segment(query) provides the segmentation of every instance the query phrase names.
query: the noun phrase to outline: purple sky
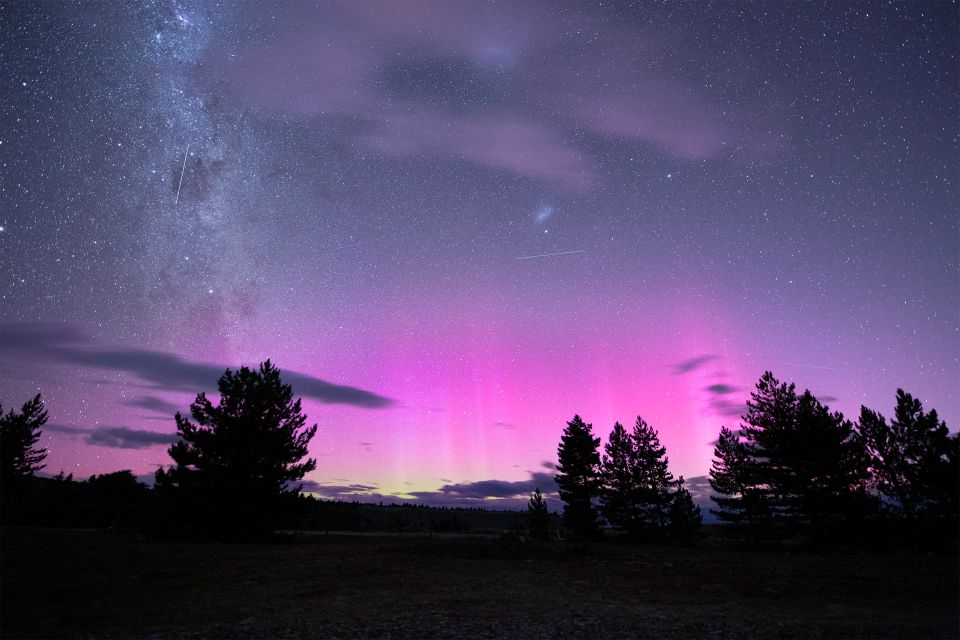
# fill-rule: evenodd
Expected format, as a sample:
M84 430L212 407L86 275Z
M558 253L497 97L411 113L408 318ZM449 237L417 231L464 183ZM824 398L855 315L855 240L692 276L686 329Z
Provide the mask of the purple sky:
M48 470L85 475L126 468L143 475L170 461L164 449L174 431L172 415L229 368L272 358L321 428L310 449L319 462L307 486L323 495L505 505L539 485L548 490L560 431L579 412L605 438L615 420L631 425L638 413L659 430L675 475L704 476L719 426L735 424L750 389L766 368L855 418L861 403L890 414L897 386L916 394L955 430L960 414L959 9L951 3L678 3L605 7L586 3L480 2L202 3L157 1L138 7L126 3L13 5L0 14L0 166L0 400L9 408L42 389L50 413Z

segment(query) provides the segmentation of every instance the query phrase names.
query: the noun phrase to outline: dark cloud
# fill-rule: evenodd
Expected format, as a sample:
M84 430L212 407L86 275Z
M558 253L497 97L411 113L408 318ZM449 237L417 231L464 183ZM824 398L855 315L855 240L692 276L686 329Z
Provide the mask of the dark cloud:
M330 404L344 404L367 408L385 408L393 405L393 400L370 391L344 385L339 385L306 375L287 371L282 373L285 382L292 385L295 393L313 398L322 402Z
M728 400L723 397L712 398L709 404L712 411L717 415L733 418L740 418L746 413L747 407L745 402L735 402Z
M715 355L703 355L697 357L682 361L674 365L674 374L681 375L695 370L714 360L719 358Z
M139 449L161 445L171 445L176 438L174 434L166 434L123 427L109 427L92 430L86 439L86 444L125 449Z
M307 480L293 484L295 485L301 485L303 492L312 493L327 499L338 499L357 500L361 498L370 498L370 494L376 493L379 489L378 485L357 483L349 484L330 484ZM380 494L377 493L378 498Z
M716 517L709 510L717 507L710 497L714 493L709 483L709 477L704 475L684 478L684 487L690 492L695 504L700 507L704 523L712 523L717 522Z
M137 407L160 413L167 414L171 417L184 409L174 403L162 399L156 396L141 396L125 403L129 406Z
M132 373L159 390L189 392L215 389L216 382L228 366L187 362L174 354L138 349L113 349L98 347L86 336L70 325L53 323L6 323L0 326L0 343L6 356L15 353L32 358L42 357L65 364ZM283 380L293 387L295 394L312 398L328 404L344 404L367 408L383 408L393 405L393 400L370 391L333 383L301 373L283 371Z
M168 446L173 443L176 438L175 434L164 433L121 427L109 427L87 428L55 424L48 424L44 426L44 431L80 436L85 436L84 440L87 444L91 445L122 449L141 449L161 445Z
M746 412L746 403L742 401L738 402L731 399L730 396L740 390L739 388L722 382L718 382L705 387L704 390L711 396L708 401L709 410L712 414L727 417L738 418ZM688 361L688 364L693 361Z
M484 500L500 498L514 498L520 496L528 496L538 488L544 493L558 493L553 473L534 472L528 480L517 481L489 480L444 485L437 492L418 492L409 494L423 498L434 498L447 497L459 500Z
M75 325L66 323L44 322L7 322L0 324L0 354L6 352L33 349L44 350L59 346L73 345L88 341L89 337L85 334Z
M688 478L684 478L684 487L691 492L695 499L700 498L708 498L712 490L709 483L709 477L705 475L700 476L693 476Z
M559 506L559 496L553 473L532 472L529 479L519 481L489 480L461 483L452 483L445 479L440 480L448 483L434 491L413 491L402 495L384 494L376 484L330 484L312 481L303 481L303 491L312 493L322 498L366 502L404 503L454 507L476 507L510 509L525 509L532 493L539 488L548 501L555 506Z
M735 392L738 388L725 384L719 383L708 386L705 390L709 392L714 394L721 395L729 394Z
M91 430L85 428L63 425L55 423L49 423L43 426L43 432L61 433L71 435L82 435L90 433Z

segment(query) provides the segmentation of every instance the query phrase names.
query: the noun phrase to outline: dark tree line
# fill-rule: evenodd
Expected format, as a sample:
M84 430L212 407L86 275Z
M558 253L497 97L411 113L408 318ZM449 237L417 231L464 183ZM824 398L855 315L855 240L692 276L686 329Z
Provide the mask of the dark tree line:
M919 400L899 389L892 421L864 406L855 424L805 391L799 394L794 384L783 383L767 372L760 377L738 428L721 427L709 476L715 507L710 510L720 521L760 536L800 532L815 539L844 534L865 535L878 523L903 522L936 526L900 529L913 537L933 534L941 542L956 534L960 485L960 436L951 433L933 410L925 412ZM656 430L639 417L630 432L616 422L601 452L600 439L579 416L574 416L563 432L558 449L557 483L564 506L563 523L572 539L588 540L596 536L603 521L634 539L692 540L701 524L701 514L681 478L674 480ZM883 536L890 528L874 530L873 536Z
M82 483L61 475L53 479L34 478L34 474L42 469L47 450L36 447L47 417L39 394L19 410L0 415L0 485L4 522L57 520L67 525L80 513L107 509L119 514L124 510L141 513L139 525L150 519L155 530L179 530L219 537L248 537L268 534L302 504L296 482L315 467L315 461L307 458L307 445L316 432L316 425L306 428L299 400L294 400L291 387L281 381L279 370L267 360L257 369L227 370L218 382L219 397L216 405L200 392L191 407L191 420L177 412L177 441L167 450L175 464L157 471L155 491L151 492L128 471L93 477ZM38 515L36 505L42 503L47 513ZM106 516L93 518L102 526Z
M155 491L150 491L128 471L92 477L84 483L69 478L36 479L48 452L38 444L47 416L40 395L0 416L0 494L5 524L27 519L45 523L54 512L59 520L148 521L157 530L183 530L221 537L264 536L296 513L317 512L310 499L300 496L297 482L316 465L306 454L317 425L309 427L290 386L282 383L279 370L267 361L257 369L227 370L219 381L219 396L216 405L201 392L192 405L189 418L176 414L177 440L168 451L175 464L157 471ZM955 536L960 500L960 437L950 434L945 423L909 394L899 389L892 420L864 406L855 424L817 400L809 391L800 392L767 372L759 379L738 428L721 428L709 476L718 520L758 535L780 530L829 534L850 523L900 522L947 525L937 530ZM604 523L635 539L694 540L701 523L701 514L682 478L674 479L657 432L639 416L630 431L617 422L602 449L591 425L576 415L565 427L559 444L556 480L564 506L562 523L571 539L585 541L595 537ZM550 538L550 514L539 488L528 503L528 530L534 539ZM36 517L41 504L50 507L48 515Z
M952 435L934 411L924 412L920 402L898 389L895 416L890 423L880 414L863 406L856 425L818 401L808 390L799 395L794 385L780 382L768 371L759 379L738 429L721 428L709 477L716 509L710 509L721 521L745 527L755 532L773 527L814 533L834 530L836 525L895 518L933 520L956 523L960 473L958 469L958 435Z
M564 431L558 449L558 460L556 480L564 506L563 521L570 536L576 540L585 541L597 536L602 518L610 525L624 531L631 538L668 538L678 541L691 541L702 523L701 511L693 502L691 494L683 486L683 478L675 479L669 470L665 447L660 443L657 431L639 416L630 432L616 422L600 456L600 438L593 435L592 425L584 422L579 416L574 416Z
M94 476L85 481L75 481L71 475L65 476L62 472L53 478L40 478L35 475L44 469L47 449L37 446L48 417L41 395L37 395L22 405L19 411L12 409L5 413L0 409L0 521L7 524L61 525L82 527L123 528L144 525L151 505L149 489L137 480L129 470Z

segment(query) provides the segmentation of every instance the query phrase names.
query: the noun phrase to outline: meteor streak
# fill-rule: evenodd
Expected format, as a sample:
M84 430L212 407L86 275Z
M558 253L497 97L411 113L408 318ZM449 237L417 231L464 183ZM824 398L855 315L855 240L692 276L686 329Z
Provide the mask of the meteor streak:
M180 179L178 184L178 188L175 203L175 207L178 203L182 185L182 182L185 170L185 166L189 149L189 145L187 145L185 152L184 159L182 167Z
M565 255L583 253L587 252L584 250L576 250L572 251L569 251L553 253L533 255L517 257L516 260L522 260L538 258Z
M830 367L814 365L797 363L791 362L784 362L784 364L799 367L824 370L836 371L837 369Z

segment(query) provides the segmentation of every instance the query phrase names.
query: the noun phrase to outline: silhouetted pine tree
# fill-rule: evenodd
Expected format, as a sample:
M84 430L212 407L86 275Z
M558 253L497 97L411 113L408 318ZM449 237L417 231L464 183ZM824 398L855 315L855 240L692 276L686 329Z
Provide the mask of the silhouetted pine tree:
M237 372L227 370L218 382L219 402L216 406L201 392L191 406L192 422L177 412L176 419L179 440L167 451L177 464L168 471L158 470L157 486L168 494L173 488L180 502L191 508L195 526L229 535L245 535L268 532L274 525L281 507L298 489L289 486L316 467L315 459L302 460L307 454L307 446L318 427L304 428L306 417L302 414L300 400L294 401L291 386L282 383L279 370L267 360L257 369L242 368Z
M669 508L674 480L668 469L668 460L665 447L661 445L657 431L638 416L631 437L633 441L635 461L634 478L636 489L635 505L640 526L653 526L662 530L667 525L667 512Z
M748 402L744 428L745 440L748 455L747 476L750 483L749 491L765 497L775 517L790 522L809 522L815 524L845 516L865 497L866 466L862 448L853 433L852 424L839 413L831 412L806 390L802 396L797 396L794 385L781 383L769 372L765 372Z
M940 421L935 410L924 413L921 402L898 388L895 416L890 425L880 413L862 406L857 434L869 457L873 483L879 492L894 502L892 510L908 518L928 515L956 517L958 485L957 455L958 437L950 435L945 423Z
M746 465L747 491L756 496L757 508L752 522L764 521L771 515L782 515L786 510L787 497L780 493L783 483L781 479L791 473L789 457L783 446L784 441L790 438L796 424L796 410L797 398L794 384L780 383L769 370L762 375L748 402L743 428L743 443L747 453Z
M808 521L815 525L836 520L853 519L860 517L867 494L868 463L863 448L855 436L853 425L838 412L832 412L806 390L798 399L797 426L796 432L789 442L794 473L782 479L788 481L787 494L794 496L793 516L799 520Z
M754 490L754 484L748 477L751 462L748 458L746 446L741 442L739 435L724 426L721 430L714 451L714 457L709 474L711 487L715 493L710 498L719 508L710 510L719 520L732 524L742 524L752 522L756 509L752 508L751 500L756 501L759 496Z
M556 480L560 496L564 503L563 521L566 527L575 538L586 540L594 536L597 529L597 516L593 501L597 498L600 484L599 479L599 470L600 458L598 450L600 439L593 436L591 424L585 424L579 415L575 415L564 430L558 449L558 460Z
M549 539L549 513L547 504L538 487L530 499L528 506L528 530L530 535L533 539L545 541Z
M635 533L639 525L636 467L637 467L636 447L633 438L618 421L614 426L605 445L601 469L602 485L600 496L602 513L611 525L624 528L629 532Z
M672 539L681 542L691 542L698 532L702 523L702 515L699 506L695 505L691 493L683 486L684 480L681 475L676 484L676 490L673 495L668 512L669 522L669 531Z
M47 455L47 450L36 446L48 417L39 392L34 398L23 404L19 413L11 409L5 416L0 405L0 477L9 488L8 481L32 476L45 467L43 462Z

